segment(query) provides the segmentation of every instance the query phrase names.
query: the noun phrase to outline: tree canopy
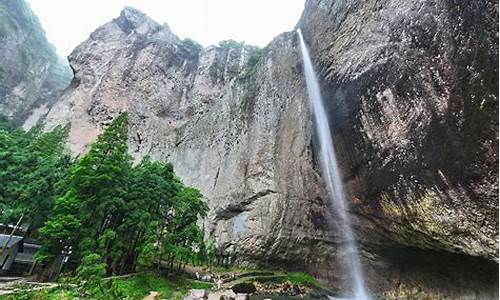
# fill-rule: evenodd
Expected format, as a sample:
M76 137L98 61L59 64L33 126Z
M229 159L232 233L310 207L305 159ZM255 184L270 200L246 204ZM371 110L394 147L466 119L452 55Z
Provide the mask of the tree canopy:
M63 185L70 163L70 154L64 147L64 140L67 135L69 128L59 126L49 132L44 132L38 127L26 132L4 120L0 125L0 183L0 222L8 222L23 216L36 228L43 223L51 209L55 199L64 189Z
M68 127L58 127L48 133L39 128L27 132L0 121L0 181L5 184L0 185L0 207L4 221L11 222L21 216L28 217L34 230L33 235L41 240L43 245L37 255L37 260L46 266L44 274L48 277L56 275L63 260L68 259L78 266L78 277L87 276L90 264L99 263L99 274L121 274L158 264L167 259L171 263L192 260L204 254L203 232L198 223L207 214L208 208L197 189L187 186L176 176L172 164L160 161L154 161L147 157L135 164L128 152L128 115L124 113L116 117L113 121L98 137L86 154L74 161L64 147Z

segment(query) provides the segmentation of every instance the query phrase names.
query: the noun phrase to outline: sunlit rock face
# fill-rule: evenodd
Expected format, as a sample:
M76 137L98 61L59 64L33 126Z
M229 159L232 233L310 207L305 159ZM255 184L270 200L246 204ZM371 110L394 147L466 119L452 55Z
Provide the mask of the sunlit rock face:
M341 166L350 197L354 225L362 247L362 259L370 291L389 297L412 296L459 299L489 299L497 295L498 205L497 64L496 7L491 2L474 3L442 1L307 1L299 24L319 73ZM343 290L349 285L336 261L344 254L342 241L326 204L328 200L315 163L313 132L296 33L282 33L261 51L249 46L206 47L202 49L180 40L164 25L158 24L135 9L126 8L118 18L100 27L69 56L75 75L72 83L46 117L47 127L72 122L68 146L76 153L84 152L97 135L119 112L126 111L130 114L130 153L137 159L146 155L173 163L179 175L187 184L200 188L211 208L205 226L208 234L214 237L223 252L241 264L269 264L310 271Z
M26 127L30 127L36 124L47 112L50 106L60 93L70 82L72 74L68 64L58 57L53 46L49 44L42 27L26 2L21 0L16 1L0 0L0 114L8 117L21 124L26 123Z
M489 299L497 296L498 225L498 8L493 1L392 1L308 1L299 25L310 48L322 80L325 97L329 99L330 117L346 183L353 202L353 216L356 220L358 235L364 246L367 267L372 287L376 289L400 289L402 293L432 290L440 297Z

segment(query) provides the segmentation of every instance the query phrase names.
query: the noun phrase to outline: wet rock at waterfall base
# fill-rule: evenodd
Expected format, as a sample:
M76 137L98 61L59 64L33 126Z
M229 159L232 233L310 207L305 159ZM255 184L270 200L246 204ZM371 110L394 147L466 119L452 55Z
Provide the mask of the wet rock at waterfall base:
M237 294L251 294L255 292L256 290L256 288L254 284L252 283L240 283L233 285L231 288L232 291Z
M310 295L314 293L319 295L322 291L320 290L316 290L310 286L294 284L289 281L282 282L278 282L266 281L260 280L264 282L255 282L255 286L258 294L265 295L270 295L293 296L299 296Z

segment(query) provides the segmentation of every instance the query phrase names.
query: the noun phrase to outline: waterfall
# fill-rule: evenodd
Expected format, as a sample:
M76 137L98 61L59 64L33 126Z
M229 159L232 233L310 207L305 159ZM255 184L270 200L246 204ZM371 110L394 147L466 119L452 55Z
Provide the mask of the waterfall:
M365 300L369 299L365 287L358 249L354 234L352 230L350 218L348 214L348 205L338 165L331 133L329 122L322 99L318 81L305 43L301 31L297 30L300 40L300 45L303 58L303 65L309 98L314 116L316 133L320 144L320 151L319 155L322 173L325 181L334 213L340 221L342 237L346 241L347 253L347 266L354 284L354 297L358 300Z

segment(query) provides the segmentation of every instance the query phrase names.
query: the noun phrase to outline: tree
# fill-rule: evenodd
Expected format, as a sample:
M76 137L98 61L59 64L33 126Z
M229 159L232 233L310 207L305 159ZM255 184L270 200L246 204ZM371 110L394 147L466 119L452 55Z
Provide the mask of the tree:
M82 244L76 247L81 256L96 252L101 254L104 260L107 260L107 253L113 233L113 229L120 225L123 220L123 208L125 204L127 177L131 167L131 160L128 154L127 138L128 132L128 115L124 113L116 117L110 125L97 139L91 146L89 152L82 157L71 170L70 179L70 188L74 190L81 203L79 215L82 225L80 234L83 238L81 240Z
M69 168L71 164L71 157L64 145L69 130L69 126L58 126L50 132L39 134L32 144L26 149L29 153L28 160L29 168L22 177L24 184L24 188L20 195L20 202L23 203L22 209L22 213L28 216L31 221L32 225L35 229L42 225L51 209L56 197L64 193L66 188L65 183Z
M88 254L105 251L111 235L110 229L116 222L120 222L121 215L117 212L124 203L126 179L130 168L130 159L127 153L127 114L121 114L112 123L97 139L88 152L75 164L71 168L67 177L67 191L62 197L58 198L51 216L40 230L40 237L44 245L37 255L39 261L54 263L64 247L72 247L77 253L76 258L80 259Z
M64 192L62 181L64 180L71 162L69 153L65 149L64 144L69 128L59 126L50 132L43 133L42 128L35 128L26 133L22 128L15 129L4 124L0 130L0 183L0 199L1 221L8 222L18 218L22 215L31 222L32 228L37 229L47 217L56 197Z
M44 226L39 231L39 237L43 244L42 248L35 254L36 261L48 264L41 277L44 279L48 279L57 275L59 267L63 263L61 255L62 251L66 248L69 250L78 238L78 232L81 227L81 222L79 218L78 213L81 207L81 201L72 189L63 196L57 199L53 211L52 216L46 221Z
M39 231L40 238L43 242L43 246L37 254L38 260L43 261L47 261L53 258L62 251L65 244L72 244L67 240L76 239L76 233L81 226L81 222L77 214L81 206L81 202L72 189L63 196L57 199L53 210L53 214L51 217Z
M164 253L180 262L186 262L194 259L200 252L204 253L203 232L196 223L206 215L208 208L202 200L202 194L196 189L185 186L176 176L172 165L145 157L139 164L133 166L131 158L128 154L127 139L127 114L121 114L103 132L91 146L89 152L85 155L70 168L67 178L67 192L57 199L51 215L40 230L40 236L44 244L37 256L39 260L49 263L49 272L64 249L74 249L72 256L73 261L85 263L86 258L95 254L105 267L106 273L122 274L134 271L138 264L142 267L151 267L155 262L159 265Z
M219 47L224 48L241 48L245 45L244 44L243 42L238 42L234 40L230 39L228 40L224 40L219 42Z
M200 44L193 40L189 38L186 38L182 40L182 45L186 47L191 52L194 54L198 55L198 54L203 48Z
M87 255L82 259L82 263L78 268L76 278L81 282L81 286L86 293L92 294L96 294L95 289L98 288L102 295L106 294L102 285L101 286L102 280L106 273L106 265L101 262L102 259L99 254L93 253Z
M202 194L196 188L182 186L181 190L174 199L173 209L169 213L166 230L167 234L163 238L164 251L167 256L172 270L174 262L176 259L179 264L186 263L198 254L205 247L203 243L203 232L197 224L199 219L205 217L208 211L208 206L202 200Z

